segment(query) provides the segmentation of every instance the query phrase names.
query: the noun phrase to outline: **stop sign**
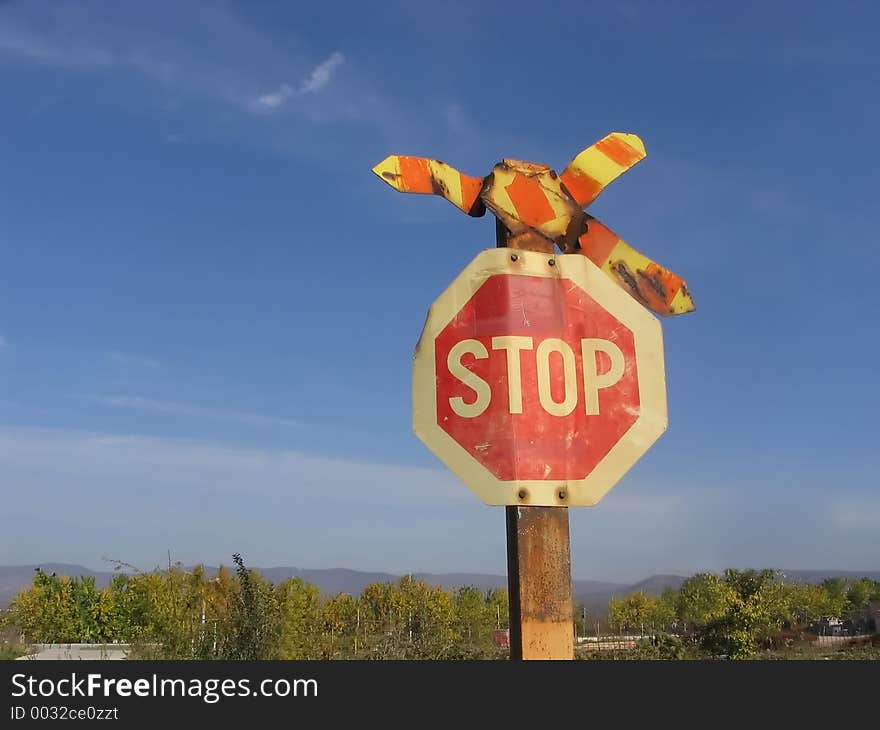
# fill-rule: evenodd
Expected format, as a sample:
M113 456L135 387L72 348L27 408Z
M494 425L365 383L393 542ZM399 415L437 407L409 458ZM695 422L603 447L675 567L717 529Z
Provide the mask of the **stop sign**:
M435 454L487 504L562 506L595 505L661 435L668 425L662 337L659 321L581 254L555 255L501 248L481 252L432 305L414 357L414 431Z

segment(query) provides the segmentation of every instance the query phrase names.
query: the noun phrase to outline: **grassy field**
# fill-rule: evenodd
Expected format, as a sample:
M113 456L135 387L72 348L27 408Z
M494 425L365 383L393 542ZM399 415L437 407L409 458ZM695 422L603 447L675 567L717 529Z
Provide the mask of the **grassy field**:
M867 638L841 642L835 645L827 645L803 643L786 648L763 652L756 658L768 659L817 660L880 660L880 634Z
M18 633L8 628L0 631L0 660L11 660L28 653L28 647L22 644L19 640Z
M0 660L13 660L27 653L25 647L16 647L16 648L0 646Z
M861 637L853 639L842 638L838 642L816 643L808 641L792 642L789 646L759 651L751 658L757 660L880 660L880 634L872 637ZM653 645L645 640L632 647L600 650L587 646L577 647L576 658L587 660L697 660L714 658L696 646L668 637Z

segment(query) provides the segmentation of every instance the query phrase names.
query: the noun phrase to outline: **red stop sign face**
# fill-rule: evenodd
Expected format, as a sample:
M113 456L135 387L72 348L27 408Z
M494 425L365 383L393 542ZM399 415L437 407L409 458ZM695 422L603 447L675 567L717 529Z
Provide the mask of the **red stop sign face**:
M596 504L661 435L667 425L662 336L658 320L585 257L578 254L551 256L535 252L494 249L480 253L433 305L415 353L413 387L415 432L453 472L487 503L559 506Z
M637 420L639 413L638 369L632 332L570 279L500 274L486 280L435 340L436 398L438 425L499 480L583 480Z

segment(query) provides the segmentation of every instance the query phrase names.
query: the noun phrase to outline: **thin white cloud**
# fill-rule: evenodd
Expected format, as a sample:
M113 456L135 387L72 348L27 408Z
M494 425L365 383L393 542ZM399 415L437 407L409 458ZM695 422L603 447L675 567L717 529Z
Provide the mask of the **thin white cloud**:
M486 570L503 567L503 519L498 523L498 511L489 511L443 470L356 461L312 455L289 449L240 448L205 442L60 430L0 427L0 472L3 484L10 485L3 513L16 516L0 534L0 554L8 564L57 559L88 564L109 553L146 568L169 548L185 562L228 560L230 553L242 552L252 564L381 569L397 572L458 566ZM484 524L465 530L480 546L457 539L463 522L475 519Z
M457 103L448 103L444 106L443 111L447 126L453 134L464 135L469 135L473 133L473 129L461 104Z
M319 92L328 86L336 69L344 63L345 59L342 53L337 51L332 53L328 58L313 68L306 80L302 82L297 89L286 83L282 84L279 88L274 91L263 94L254 100L251 106L255 111L269 111L277 109L293 98Z
M0 335L0 352L8 347L8 340L2 335Z
M254 107L258 109L263 109L268 110L275 109L281 106L284 102L295 94L294 89L287 84L283 84L276 91L262 95L254 101Z
M0 467L19 473L38 474L46 471L66 473L73 480L106 480L114 484L123 476L151 482L158 488L188 487L192 492L208 488L218 496L246 491L255 496L270 496L278 494L278 485L296 485L302 498L332 502L354 500L359 503L399 503L406 498L442 497L470 502L475 498L454 482L455 478L444 470L358 461L308 454L290 449L248 448L201 441L122 434L56 429L0 427ZM419 496L413 494L416 484Z
M170 144L174 144L181 143L184 139L182 135L176 133L166 134L165 141Z
M214 3L195 2L178 17L181 39L190 31L211 39L196 46L166 34L167 13L145 13L138 24L124 13L97 12L87 6L38 8L33 14L23 10L6 16L0 28L0 56L39 65L89 71L111 68L121 71L134 71L171 91L210 98L253 110L277 108L291 97L317 93L329 84L337 68L345 62L344 56L338 50L308 71L297 88L285 84L275 91L254 97L254 91L264 84L265 69L285 64L302 67L304 59L274 45L266 35L251 28L229 10ZM229 62L228 47L235 47L247 61L234 64Z
M339 122L370 130L401 149L426 145L423 104L409 97L399 98L384 91L385 80L362 68L352 68L344 76L339 70L349 62L338 49L316 64L303 55L304 38L288 38L282 45L272 35L245 22L231 6L194 0L170 17L167 9L151 9L134 16L128 12L100 10L87 4L49 4L33 10L20 2L5 15L0 32L0 63L6 59L51 67L64 67L84 73L109 72L147 82L153 93L146 101L175 109L197 100L230 107L260 118L287 112L292 124L252 137L247 126L242 131L250 140L277 152L324 156L337 153L338 145L314 145L305 130ZM448 156L461 151L463 135L455 132L460 109L451 111L453 146L442 147ZM299 79L274 86L266 80L280 68L293 68ZM169 16L176 32L168 34Z
M127 354L116 351L110 354L111 360L115 363L121 366L142 368L154 370L160 368L160 364L156 360L146 357Z
M281 426L298 428L304 426L301 422L291 419L235 410L211 408L184 402L156 400L135 396L112 396L90 395L82 397L86 400L104 406L203 419L226 421L255 426Z
M412 570L493 572L504 570L503 510L484 507L456 478L443 469L358 461L282 448L248 448L191 440L54 429L0 427L0 473L8 491L6 509L16 517L0 535L0 553L11 562L67 558L81 563L110 551L136 563L170 546L187 561L215 560L236 550L250 556L254 564L299 564L311 567L368 567L397 572ZM874 495L865 487L839 488L831 496L815 485L783 492L769 478L760 499L734 482L664 486L652 476L629 476L596 508L571 510L573 572L576 577L635 581L657 572L689 573L738 566L875 569L880 540ZM846 504L850 510L836 514L834 504ZM853 517L862 510L870 519Z
M880 507L875 500L868 504L860 503L850 504L843 500L833 505L828 518L837 526L844 529L874 529L880 526Z
M339 52L333 52L326 60L316 66L312 71L309 77L301 87L300 92L304 94L311 93L316 93L324 88L328 85L335 70L345 62L344 56Z
M76 39L59 37L53 39L12 23L7 23L0 27L0 54L23 59L44 65L68 68L90 69L103 68L113 65L116 59L110 51Z

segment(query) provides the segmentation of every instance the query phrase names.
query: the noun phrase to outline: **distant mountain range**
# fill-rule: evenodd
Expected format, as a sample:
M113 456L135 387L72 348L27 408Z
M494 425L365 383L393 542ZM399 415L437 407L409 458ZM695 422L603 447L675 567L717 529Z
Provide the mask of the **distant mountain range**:
M325 594L332 595L343 592L358 595L368 584L376 582L396 582L401 576L388 573L365 572L346 569L303 569L292 567L274 567L270 568L255 568L268 580L277 583L292 577L298 577L319 587ZM573 591L576 602L584 605L588 611L604 611L612 597L625 595L637 591L658 595L668 588L678 590L686 577L677 575L654 575L634 584L584 580L573 580ZM99 587L105 587L116 573L112 571L95 571L76 565L57 563L45 563L19 566L0 566L0 607L5 607L16 594L31 583L36 568L41 568L43 572L74 577L94 577ZM413 577L450 589L466 586L475 586L483 590L507 587L507 576L483 574L459 573L435 574L414 572ZM784 580L797 583L817 583L829 577L866 578L880 581L880 571L800 570L783 570ZM213 567L205 567L210 574L217 570Z

